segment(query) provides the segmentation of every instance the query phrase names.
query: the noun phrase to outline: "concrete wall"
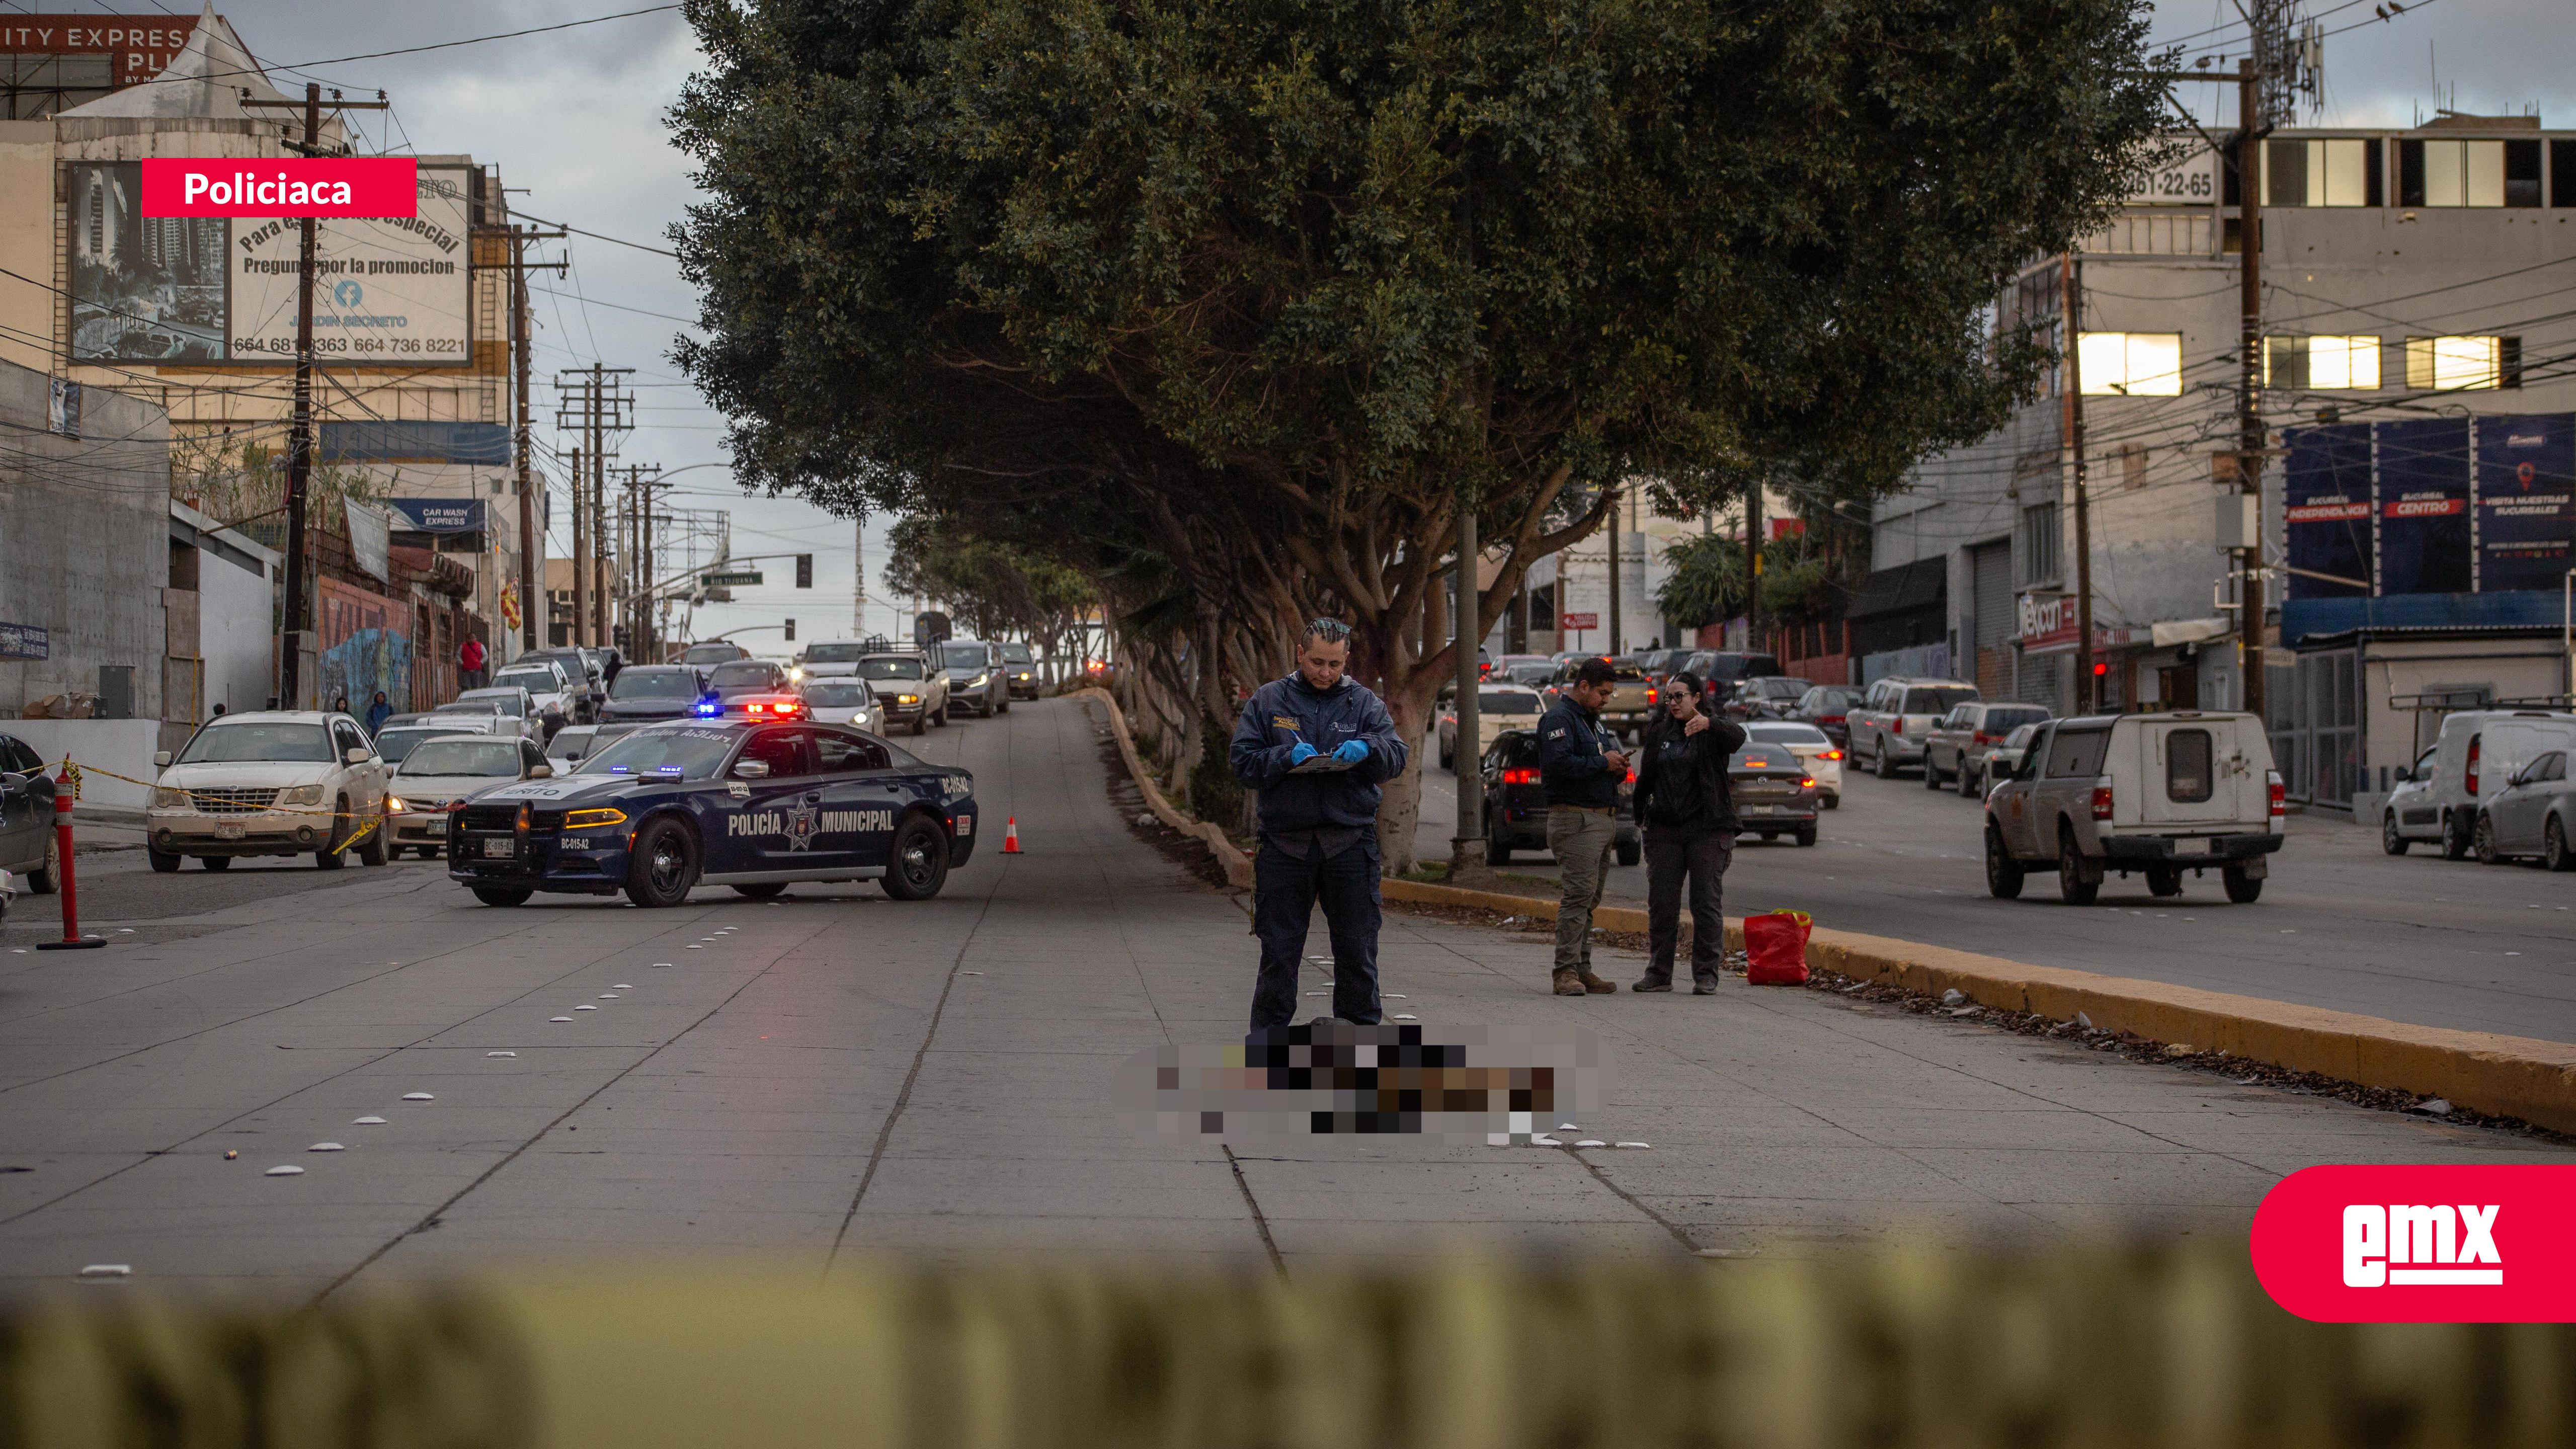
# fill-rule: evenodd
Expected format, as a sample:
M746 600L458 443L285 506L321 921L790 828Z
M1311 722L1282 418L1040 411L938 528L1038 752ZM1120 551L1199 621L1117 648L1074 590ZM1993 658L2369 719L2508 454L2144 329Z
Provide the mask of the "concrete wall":
M162 726L157 720L140 718L127 720L0 720L0 730L25 741L51 766L68 757L85 770L76 813L118 815L124 812L140 813L148 804L150 787L111 778L104 771L130 777L131 781L150 781L159 778L152 756L164 747Z
M42 373L0 361L0 425L11 441L0 453L0 621L43 627L51 632L49 659L0 661L0 715L16 716L28 701L61 692L97 692L102 664L133 667L133 714L147 720L159 717L167 633L162 591L168 580L168 435L162 409L115 392L85 388L81 441L47 433L48 378Z
M53 124L49 121L0 121L0 196L9 199L0 212L0 262L29 277L50 280L53 276ZM40 369L48 366L48 340L56 334L53 293L11 280L0 291L0 360Z

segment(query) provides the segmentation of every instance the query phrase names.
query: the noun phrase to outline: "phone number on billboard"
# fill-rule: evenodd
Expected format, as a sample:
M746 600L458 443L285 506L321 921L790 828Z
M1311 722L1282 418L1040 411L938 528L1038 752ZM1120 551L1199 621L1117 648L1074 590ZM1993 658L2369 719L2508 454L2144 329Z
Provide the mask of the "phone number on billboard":
M463 340L452 338L352 338L345 336L316 336L312 351L319 357L466 357L468 347ZM291 360L295 352L291 340L269 340L236 337L232 343L233 357L244 359L270 355Z

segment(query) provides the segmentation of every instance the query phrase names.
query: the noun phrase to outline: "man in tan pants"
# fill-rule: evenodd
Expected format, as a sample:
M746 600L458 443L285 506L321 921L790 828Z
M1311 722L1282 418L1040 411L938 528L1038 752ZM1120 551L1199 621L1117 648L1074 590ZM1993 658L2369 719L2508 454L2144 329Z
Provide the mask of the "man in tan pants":
M1618 788L1627 778L1629 762L1616 736L1601 723L1598 713L1613 693L1615 674L1607 660L1587 660L1557 703L1539 722L1541 781L1549 809L1547 840L1560 869L1562 895L1556 926L1553 979L1556 995L1571 996L1614 993L1617 986L1593 972L1590 954L1591 920L1602 896L1616 833L1615 814Z

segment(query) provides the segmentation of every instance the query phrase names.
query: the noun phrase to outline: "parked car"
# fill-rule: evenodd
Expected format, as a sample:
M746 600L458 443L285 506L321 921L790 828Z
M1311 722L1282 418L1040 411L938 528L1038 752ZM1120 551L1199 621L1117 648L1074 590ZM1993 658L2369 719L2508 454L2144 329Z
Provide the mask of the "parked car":
M1749 743L1788 750L1795 755L1815 782L1821 809L1837 809L1843 789L1842 765L1845 753L1816 726L1794 721L1755 721L1744 725Z
M1624 739L1633 739L1651 719L1661 697L1658 689L1632 661L1614 660L1614 694L1600 712L1601 722ZM1582 653L1560 662L1549 684L1539 691L1543 697L1542 710L1550 707L1570 689L1583 662L1603 656Z
M1977 776L1982 794L1990 795L1995 785L2010 777L2019 770L2030 743L2045 726L2046 720L2019 725L2009 733L2000 744L1991 747Z
M907 653L882 653L865 656L859 663L859 673L875 693L884 714L888 730L907 723L915 736L923 734L929 724L946 725L948 692L945 671L932 668L922 655Z
M1848 753L1850 746L1847 718L1849 709L1863 697L1864 691L1856 687L1827 685L1807 689L1787 713L1789 719L1812 724L1823 731Z
M0 732L0 869L21 874L34 894L51 894L60 876L58 837L54 818L56 786L37 750L15 736Z
M373 738L374 747L387 764L396 767L422 741L457 734L490 734L500 730L503 720L499 715L452 711L447 713L418 716L420 722L397 726L390 723ZM509 732L515 737L521 733L514 726Z
M1481 760L1488 862L1497 865L1510 863L1514 850L1547 850L1546 834L1549 811L1540 780L1540 743L1534 728L1506 731L1495 739ZM1642 842L1635 817L1633 774L1618 786L1614 820L1614 857L1620 865L1634 866L1641 859Z
M1011 699L1036 701L1040 696L1040 685L1031 646L1023 642L1005 642L998 646L1001 664Z
M1823 803L1819 780L1809 772L1804 761L1787 741L1775 742L1748 738L1746 745L1729 758L1729 785L1742 831L1769 841L1788 833L1799 847L1812 847L1818 839L1818 813Z
M707 669L723 663L750 658L749 650L728 641L711 641L691 645L683 653L679 662Z
M716 665L707 671L704 692L699 702L698 712L707 713L703 706L710 699L720 707L737 696L789 693L792 686L783 667L768 660L742 659Z
M559 709L550 712L523 685L496 685L463 692L453 701L438 707L434 714L457 712L493 714L508 719L523 733L542 742L567 723Z
M516 662L494 673L489 688L504 689L515 687L526 690L531 700L531 712L542 719L548 736L565 724L596 722L584 717L587 701L586 686L575 685L576 675L562 662L551 658ZM462 698L481 692L469 690Z
M567 723L594 723L608 687L600 651L567 647L532 651L502 666L491 682L504 683L503 677L520 668L551 663L564 678L563 701ZM543 694L531 685L531 693Z
M2576 831L2576 780L2569 779L2567 749L2549 749L2515 771L2502 788L2482 805L2474 831L2474 849L2481 863L2492 864L2533 857L2552 872L2576 869L2576 849L2571 849L2571 831Z
M2014 776L1986 796L1985 855L1988 890L1999 899L2018 897L2028 871L2056 866L2062 899L2077 906L2092 903L2107 872L2143 873L2153 897L2179 896L2184 874L2220 869L2229 900L2242 904L2258 900L2271 856L2285 841L2285 792L2260 721L2250 714L2175 710L2171 713L2080 717L2049 722L2034 738Z
M1802 678L1775 675L1751 677L1737 680L1729 692L1721 694L1720 713L1739 722L1764 719L1783 719L1811 686Z
M598 742L602 727L595 726L568 726L544 743L544 753L558 774L565 772L588 755Z
M871 733L885 733L885 720L867 681L852 676L803 681L797 692L806 704L810 718L819 723L847 725Z
M790 672L800 684L809 680L852 677L856 672L859 661L869 653L867 644L856 640L816 641L807 646Z
M551 777L555 767L534 740L487 735L449 735L422 742L395 767L388 789L385 826L393 854L415 849L426 860L443 855L449 836L450 808L486 788L530 779Z
M2474 847L2474 830L2479 811L2521 767L2548 750L2576 748L2576 714L2543 710L2474 710L2454 712L2444 718L2434 750L2433 787L2427 794L2439 816L2443 857L2455 860L2465 858Z
M351 715L316 711L260 711L225 715L198 730L175 758L165 750L154 757L160 773L147 812L147 854L152 870L167 873L192 855L210 870L225 869L235 857L313 854L318 869L338 869L353 842L366 865L382 865L388 857L382 826L389 770Z
M1511 729L1534 730L1543 708L1540 694L1534 690L1489 679L1478 689L1480 742L1487 746L1501 734ZM1438 753L1441 769L1454 769L1459 747L1459 723L1454 698L1441 713L1437 721ZM1473 751L1480 759L1484 750Z
M951 640L938 645L939 665L948 682L950 708L964 708L987 718L1009 709L1011 696L994 644L978 640Z
M2015 727L2048 719L2050 712L2045 707L2001 701L1974 700L1957 705L1933 725L1924 738L1924 776L1927 789L1939 789L1944 778L1954 781L1963 798L1979 798L1984 793L1982 783L1987 757Z
M1680 667L1700 678L1704 687L1717 686L1722 695L1741 679L1780 675L1782 671L1777 657L1765 652L1729 650L1697 650L1690 653Z
M1881 779L1893 779L1901 768L1922 764L1925 742L1934 724L1959 704L1980 698L1976 685L1954 680L1889 676L1870 686L1858 706L1848 711L1849 750L1855 765L1866 756Z
M2384 853L2394 856L2405 854L2413 842L2438 842L2442 839L2441 810L2432 792L2439 746L2424 750L2412 767L2400 766L2393 773L2394 786L2383 804L2381 828Z
M595 723L636 723L689 716L707 692L706 673L689 665L637 665L621 669L598 713Z

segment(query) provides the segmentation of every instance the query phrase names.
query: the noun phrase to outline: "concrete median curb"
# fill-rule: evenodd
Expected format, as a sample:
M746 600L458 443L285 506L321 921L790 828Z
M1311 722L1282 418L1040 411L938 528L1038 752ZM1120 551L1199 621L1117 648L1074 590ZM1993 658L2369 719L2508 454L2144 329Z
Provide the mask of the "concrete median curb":
M2442 1098L2477 1113L2514 1118L2557 1131L2576 1132L2576 1046L2505 1035L2424 1027L2356 1014L2150 981L2040 966L1919 943L1819 927L1810 935L1810 966L1935 997L1954 988L1982 1006L2068 1021L2083 1013L2098 1028L2164 1043L2178 1043L2365 1086ZM1554 901L1390 879L1382 888L1387 899L1488 910L1554 921ZM1644 932L1645 911L1603 907L1594 922L1606 930ZM1740 919L1728 924L1729 945L1740 945Z
M1088 688L1070 692L1067 697L1099 702L1103 706L1128 773L1141 792L1151 813L1168 828L1202 841L1225 872L1230 887L1250 890L1254 883L1251 859L1230 840L1220 826L1194 819L1173 808L1144 766L1121 708L1113 696L1103 689Z

